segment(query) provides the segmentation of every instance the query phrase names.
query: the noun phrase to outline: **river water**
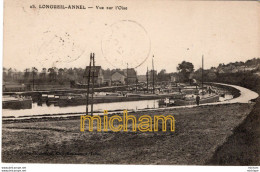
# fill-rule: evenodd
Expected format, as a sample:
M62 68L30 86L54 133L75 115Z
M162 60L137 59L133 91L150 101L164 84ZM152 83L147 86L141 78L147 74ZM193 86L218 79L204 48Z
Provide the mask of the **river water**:
M74 113L84 113L86 110L86 105L62 107L52 105L48 106L46 104L42 104L42 106L37 105L37 103L33 103L32 105L32 109L22 109L18 110L8 109L4 109L2 110L3 114L3 117L12 117L10 116L17 117L27 116L38 115L57 114ZM105 110L111 111L120 110L126 110L130 111L135 110L149 108L158 108L159 106L159 100L143 100L139 101L135 101L121 102L106 103L94 104L93 106L93 110L102 112ZM89 105L89 109L90 111L90 107Z
M36 104L38 103L33 103L32 105L32 109L22 109L18 110L10 109L2 109L3 114L2 112L4 118L9 117L13 117L17 118L18 117L42 115L56 115L74 113L80 114L84 114L86 110L86 106L85 105L73 106L64 107L54 106L54 104L47 106L45 103L41 105ZM138 101L118 102L109 103L105 103L95 104L93 106L94 113L96 110L96 112L103 113L104 110L107 110L111 112L120 110L119 111L123 112L123 110L127 110L130 111L143 109L150 108L148 109L154 108L158 108L159 106L159 100L142 100ZM226 94L225 97L220 97L219 101L223 101L228 100L233 98L233 96L231 95ZM90 105L89 107L89 112L90 110Z

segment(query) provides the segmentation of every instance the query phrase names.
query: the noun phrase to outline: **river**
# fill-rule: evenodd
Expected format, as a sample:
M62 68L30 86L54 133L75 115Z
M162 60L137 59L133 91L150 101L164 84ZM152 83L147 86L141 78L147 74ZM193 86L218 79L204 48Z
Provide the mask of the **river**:
M32 105L32 109L22 109L18 110L10 109L4 109L2 110L3 114L3 117L20 117L25 116L40 115L55 114L76 113L83 113L87 110L85 105L64 107L54 106L54 103L49 106L45 105L47 104L42 104L42 106L37 105L37 103L33 103ZM125 109L130 111L135 110L149 108L158 108L159 106L158 101L160 100L143 100L139 101L135 101L121 102L106 103L94 104L93 106L93 110L102 112L105 110L111 111L120 110L125 110ZM89 105L89 109L90 111L90 107Z
M58 116L62 114L65 114L74 113L69 115L68 116L79 114L83 114L86 110L86 106L84 105L63 107L55 106L52 104L48 106L46 104L38 105L37 103L33 103L31 109L20 109L16 110L12 109L2 109L3 114L2 112L4 118L17 117L22 118L26 116L26 118L39 115L49 115L54 116L52 115ZM97 114L103 113L104 110L107 110L111 112L120 110L121 111L126 110L130 111L143 109L150 108L148 109L154 108L158 108L159 106L159 100L141 100L139 101L117 102L110 103L106 103L94 104L93 107L93 111L96 112L100 112ZM226 94L225 97L220 97L220 101L230 100L234 97L231 95ZM89 112L90 110L90 104L89 106Z

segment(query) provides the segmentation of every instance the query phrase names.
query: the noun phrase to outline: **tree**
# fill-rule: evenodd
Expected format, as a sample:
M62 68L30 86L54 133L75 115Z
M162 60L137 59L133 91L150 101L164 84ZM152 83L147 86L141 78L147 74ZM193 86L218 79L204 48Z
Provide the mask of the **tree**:
M181 75L179 75L181 79L183 82L187 82L189 81L189 77L190 75L194 70L194 65L190 62L183 61L182 63L178 64L177 70L179 71Z
M51 81L56 81L57 71L56 73L56 69L57 68L53 67L48 69L49 75L50 82Z
M158 74L158 81L169 81L170 79L170 78L169 74L167 74L165 69L162 69Z
M68 76L68 79L71 80L75 80L74 72L72 68L69 68L67 72Z
M213 72L209 72L207 75L208 82L209 81L215 81L215 80L217 77L217 75Z
M4 81L8 80L8 71L4 66L3 68L3 79Z
M58 80L59 84L63 85L64 83L64 69L60 68L58 71Z
M36 67L32 67L32 73L37 74L38 70Z
M32 82L33 86L32 88L34 91L35 80L35 76L37 76L38 69L36 67L32 67Z
M29 79L30 73L30 69L28 68L27 67L24 71L24 77L25 81Z
M64 69L60 68L58 71L58 77L61 78L62 78L64 73Z
M46 68L42 68L42 70L40 74L40 78L41 82L45 82L46 80L46 75L47 71Z

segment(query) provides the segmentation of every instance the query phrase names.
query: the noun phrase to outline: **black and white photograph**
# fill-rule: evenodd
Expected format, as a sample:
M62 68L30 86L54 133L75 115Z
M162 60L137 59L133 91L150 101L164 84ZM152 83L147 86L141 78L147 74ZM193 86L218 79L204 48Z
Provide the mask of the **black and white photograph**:
M72 164L125 165L126 169L129 165L184 166L246 166L243 171L258 172L260 163L260 97L260 3L256 1L182 1L160 0L5 0L3 10L2 108L1 161L2 170L10 170L10 164L18 163L17 170L26 171L25 164Z

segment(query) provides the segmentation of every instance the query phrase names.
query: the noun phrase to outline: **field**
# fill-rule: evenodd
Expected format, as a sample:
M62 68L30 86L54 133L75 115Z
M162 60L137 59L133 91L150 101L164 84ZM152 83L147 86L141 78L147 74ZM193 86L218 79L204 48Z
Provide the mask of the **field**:
M229 140L236 134L237 126L242 125L244 121L253 108L253 104L223 104L221 105L207 105L190 108L181 108L168 111L139 112L136 116L143 115L173 115L176 121L175 132L151 132L147 133L137 132L87 132L80 132L80 118L62 119L45 119L34 121L23 121L11 123L4 122L2 132L2 162L23 163L70 163L135 164L164 164L193 165L216 164L223 164L217 158L227 158L231 152L221 145L230 144Z
M259 147L260 139L260 98L258 98L253 110L252 111L243 122L241 125L237 126L234 130L234 134L229 137L227 141L223 145L219 147L212 158L208 163L208 164L213 165L247 165L245 166L252 165L259 165L260 163L260 157L259 159L260 151L260 145Z

